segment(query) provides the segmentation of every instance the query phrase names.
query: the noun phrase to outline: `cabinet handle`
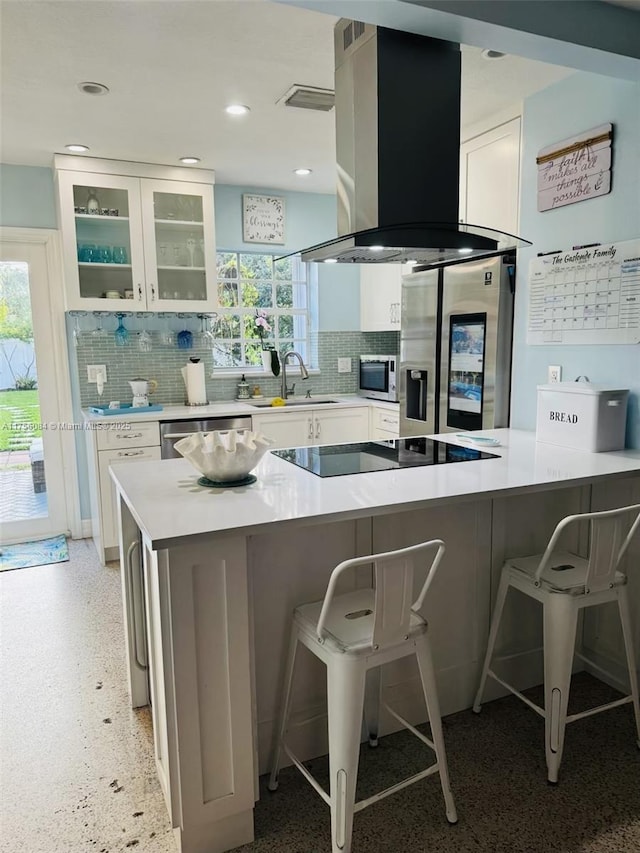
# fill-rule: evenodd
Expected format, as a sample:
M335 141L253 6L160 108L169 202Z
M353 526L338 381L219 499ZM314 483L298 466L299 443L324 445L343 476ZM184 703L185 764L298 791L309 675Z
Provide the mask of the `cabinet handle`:
M144 437L142 431L134 434L117 434L116 437L119 440L130 440Z
M313 438L313 422L312 418L309 418L308 423L308 438Z
M155 286L152 282L150 286L151 292L151 300L154 301L155 301L156 297L155 292Z
M315 438L320 438L321 424L319 420L316 420L316 427Z
M384 423L392 424L392 425L396 426L398 425L396 420L388 418L383 418L380 420Z
M142 285L140 282L138 285L138 296L141 301L142 299L143 293L142 289Z
M137 450L135 451L130 451L120 452L118 453L118 457L132 457L142 455L146 452L143 450Z

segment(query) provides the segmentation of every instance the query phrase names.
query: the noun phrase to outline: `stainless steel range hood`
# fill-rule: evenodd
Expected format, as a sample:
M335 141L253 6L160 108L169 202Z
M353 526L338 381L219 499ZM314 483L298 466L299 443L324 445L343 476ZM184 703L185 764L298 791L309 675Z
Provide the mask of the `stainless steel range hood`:
M335 59L338 237L301 251L302 261L357 263L414 262L424 267L510 251L530 242L486 227L459 223L459 183L461 60L459 45L410 33L382 28L342 18L335 26Z

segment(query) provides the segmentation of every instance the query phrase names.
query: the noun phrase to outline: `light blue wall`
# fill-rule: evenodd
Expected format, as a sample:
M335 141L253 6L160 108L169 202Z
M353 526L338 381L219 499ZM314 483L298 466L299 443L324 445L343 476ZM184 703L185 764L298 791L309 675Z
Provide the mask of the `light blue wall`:
M277 250L284 254L302 249L336 236L336 199L334 195L283 191L221 184L215 184L216 245L221 249L256 251L264 250L270 252ZM320 265L318 267L318 317L319 331L352 331L360 328L360 306L359 267L355 265ZM243 242L242 235L242 193L271 194L285 197L285 243L282 247Z
M515 316L511 423L516 428L534 429L536 414L536 385L547 382L547 365L562 365L563 381L584 374L593 382L611 384L631 390L627 423L627 447L640 448L640 345L598 346L526 345L526 334L528 303L528 264L536 254L591 243L621 241L640 237L640 84L584 73L578 73L526 99L524 106L520 228L521 235L534 243L532 248L519 252ZM541 213L537 212L537 176L536 155L541 148L607 122L614 124L612 192L607 195Z
M54 194L53 172L50 168L0 164L0 224L4 226L44 228L57 228L56 208Z

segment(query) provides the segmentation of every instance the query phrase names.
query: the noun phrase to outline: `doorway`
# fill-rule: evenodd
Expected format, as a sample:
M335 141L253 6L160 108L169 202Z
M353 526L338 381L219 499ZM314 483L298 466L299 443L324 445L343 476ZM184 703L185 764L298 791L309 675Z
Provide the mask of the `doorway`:
M66 441L65 430L73 438L73 424L63 421L60 389L68 384L66 360L62 357L56 325L59 313L56 298L61 282L54 280L52 243L57 239L48 232L33 232L24 239L6 239L4 230L0 238L0 540L5 543L37 539L65 532L70 529L63 449Z

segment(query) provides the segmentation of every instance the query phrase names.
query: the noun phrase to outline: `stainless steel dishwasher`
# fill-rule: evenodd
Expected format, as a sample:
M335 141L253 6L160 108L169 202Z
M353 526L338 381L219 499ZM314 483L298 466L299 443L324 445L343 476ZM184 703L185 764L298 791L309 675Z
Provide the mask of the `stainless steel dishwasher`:
M197 420L188 419L172 422L160 422L161 454L161 459L181 458L179 453L174 448L175 443L180 439L197 432L210 432L216 430L251 430L252 423L250 415L230 416Z

